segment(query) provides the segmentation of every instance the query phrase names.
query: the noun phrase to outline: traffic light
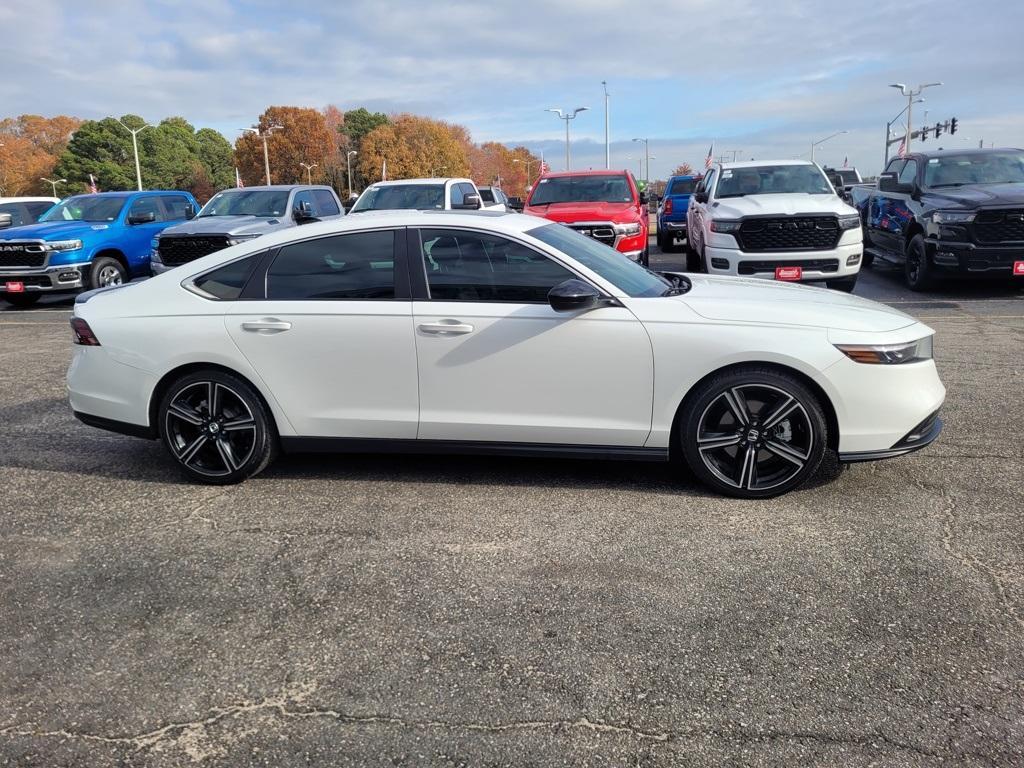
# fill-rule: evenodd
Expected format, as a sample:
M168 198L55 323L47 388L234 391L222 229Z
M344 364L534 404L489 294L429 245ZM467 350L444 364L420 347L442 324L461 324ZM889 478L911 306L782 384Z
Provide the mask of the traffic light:
M950 120L949 133L952 135L957 132L958 125L958 121L956 117L954 117Z
M935 125L935 135L936 139L938 139L942 132L943 125L941 123L937 122Z
M927 141L930 130L931 129L927 127L925 127L920 130L920 138L922 142Z

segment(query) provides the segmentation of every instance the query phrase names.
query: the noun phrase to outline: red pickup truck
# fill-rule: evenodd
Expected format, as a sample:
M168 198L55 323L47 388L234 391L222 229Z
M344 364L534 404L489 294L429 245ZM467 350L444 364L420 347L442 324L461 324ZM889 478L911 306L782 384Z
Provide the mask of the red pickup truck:
M647 267L649 258L648 247L649 223L646 194L640 191L632 174L627 171L580 171L544 174L533 187L525 204L524 213L545 218L568 226L616 249L632 260Z

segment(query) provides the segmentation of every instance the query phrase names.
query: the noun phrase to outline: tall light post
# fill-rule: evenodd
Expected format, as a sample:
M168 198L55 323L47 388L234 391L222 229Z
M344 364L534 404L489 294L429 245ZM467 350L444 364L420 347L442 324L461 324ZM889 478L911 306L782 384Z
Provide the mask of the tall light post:
M734 149L732 150L726 150L727 152L731 152L732 154L732 162L736 162L737 155L738 155L744 151L741 149Z
M610 144L609 121L609 95L606 81L602 81L604 92L605 122L605 160L606 170L610 170Z
M350 197L354 195L354 191L352 183L351 157L358 154L358 152L354 150L349 150L346 154L347 171L348 179L348 189Z
M50 184L52 188L53 192L52 197L58 197L56 189L56 185L59 183L67 183L67 180L65 179L52 180L48 178L40 177L40 180Z
M569 122L577 117L580 112L589 110L587 106L574 108L571 112L560 109L552 108L545 110L554 113L565 122L566 140L566 144L565 148L566 154L566 171L571 170L570 147L570 143Z
M887 122L885 147L883 167L888 164L889 156L889 146L894 140L891 134L892 123L894 123L907 111L908 107L905 106L900 112ZM926 99L922 98L918 98L912 101L913 104L923 103Z
M812 141L810 148L810 161L814 164L815 151L816 147L837 136L847 134L849 130L842 130L817 141Z
M905 146L905 151L909 153L911 144L912 134L912 107L915 99L919 97L925 88L943 85L943 82L933 82L919 85L916 89L908 88L905 84L899 83L890 84L890 87L899 89L902 95L908 98L907 111Z
M317 163L310 164L306 164L305 162L298 163L307 170L307 184L311 186L311 169L319 166Z
M643 143L646 161L645 166L646 170L644 174L645 180L645 184L649 185L649 163L650 159L649 152L649 139L645 138L635 138L631 141Z
M269 154L267 140L269 135L278 130L283 130L283 126L278 124L274 124L262 129L257 125L247 128L242 128L242 132L251 132L262 138L264 152L266 185L271 186L271 180L269 160Z
M530 184L531 172L530 168L533 163L538 161L531 160L530 158L523 159L519 158L513 158L512 161L514 163L520 163L526 165L526 180L527 188Z
M137 188L140 192L143 189L141 177L140 163L137 140L137 134L143 130L154 127L148 123L136 129L130 128L120 120L116 121L131 134L133 146L135 165L137 180Z

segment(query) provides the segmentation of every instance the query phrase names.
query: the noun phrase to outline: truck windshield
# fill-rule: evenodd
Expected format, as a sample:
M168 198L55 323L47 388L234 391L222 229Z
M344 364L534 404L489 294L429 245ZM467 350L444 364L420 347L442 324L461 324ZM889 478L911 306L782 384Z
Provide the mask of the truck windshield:
M220 192L208 201L198 214L198 218L217 216L249 215L264 218L280 217L287 214L288 190L249 190L239 189Z
M929 158L925 166L924 183L925 187L945 187L977 184L1024 183L1024 153L1018 152L981 153L948 155Z
M404 209L427 210L439 210L445 208L445 192L443 184L398 184L383 186L372 186L365 190L349 213L373 210L393 210Z
M632 190L624 174L598 174L541 178L537 184L529 202L530 206L547 205L558 203L581 202L630 203L635 202Z
M717 199L750 195L769 194L833 194L832 188L824 175L816 165L770 165L723 169L715 195Z
M124 197L76 196L67 199L56 205L40 218L40 222L74 221L97 222L110 222L117 219L126 201Z
M555 248L591 270L619 288L629 297L653 297L663 295L673 287L668 281L627 258L612 248L560 224L548 224L525 232L530 236Z

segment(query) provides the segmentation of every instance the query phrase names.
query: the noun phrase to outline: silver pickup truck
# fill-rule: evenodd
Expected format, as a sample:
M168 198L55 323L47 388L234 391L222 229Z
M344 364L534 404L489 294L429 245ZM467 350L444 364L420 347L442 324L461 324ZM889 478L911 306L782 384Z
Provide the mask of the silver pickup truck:
M194 218L184 223L164 229L152 242L151 267L154 274L159 274L224 248L282 229L345 215L341 202L332 188L325 186L295 185L274 185L224 190L212 197Z

